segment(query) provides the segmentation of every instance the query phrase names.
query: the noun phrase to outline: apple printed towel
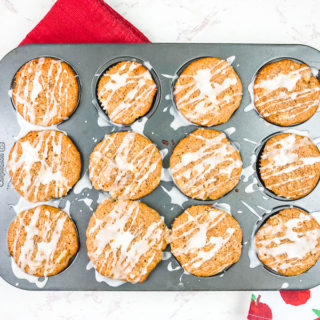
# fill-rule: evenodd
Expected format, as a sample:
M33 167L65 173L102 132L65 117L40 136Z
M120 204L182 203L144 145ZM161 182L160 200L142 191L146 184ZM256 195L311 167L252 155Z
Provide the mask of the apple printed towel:
M298 320L320 320L320 286L311 290L285 291L274 292L274 291L255 292L252 294L250 306L247 318L249 320L284 320L289 319Z

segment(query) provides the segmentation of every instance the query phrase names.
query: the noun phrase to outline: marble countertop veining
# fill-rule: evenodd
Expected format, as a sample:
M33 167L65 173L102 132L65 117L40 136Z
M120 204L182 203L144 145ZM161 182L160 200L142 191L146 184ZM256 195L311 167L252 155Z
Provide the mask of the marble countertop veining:
M200 0L163 0L159 1L145 0L108 0L109 4L138 28L153 42L220 42L275 43L302 43L320 49L320 25L319 20L320 0L268 0L230 0L222 1ZM223 320L232 320L245 319L250 301L250 292L81 292L33 292L23 291L10 286L0 278L0 318L8 320L15 319L86 319L91 318L126 319L191 319L200 318ZM0 58L16 46L47 12L55 1L51 0L0 0Z

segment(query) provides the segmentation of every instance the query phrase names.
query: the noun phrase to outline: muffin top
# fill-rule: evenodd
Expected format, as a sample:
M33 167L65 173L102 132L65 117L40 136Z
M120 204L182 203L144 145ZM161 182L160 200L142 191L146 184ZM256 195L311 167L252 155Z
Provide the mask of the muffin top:
M142 282L147 278L149 274L162 259L162 252L166 247L168 243L168 230L158 212L141 202L128 200L115 200L107 199L99 205L96 211L90 219L86 234L87 238L86 243L89 257L97 271L104 276L112 279L128 281L133 283Z
M259 113L268 121L277 125L284 126L296 125L305 121L312 117L317 110L320 103L320 83L318 79L312 75L311 69L305 64L286 59L265 65L259 72L255 80L253 89L254 93L254 103Z
M74 224L67 214L59 209L51 206L42 205L34 208L20 212L10 226L8 234L8 245L9 251L15 262L24 272L38 277L55 275L65 269L68 265L71 257L75 255L78 249L78 241L76 229Z
M105 72L99 81L97 91L98 98L103 108L112 122L125 125L133 123L138 118L144 115L149 111L153 104L153 100L157 90L156 85L148 69L139 63L134 61L122 61L112 67Z
M46 130L42 131L32 131L17 141L13 146L9 154L8 165L9 173L14 187L19 193L22 196L31 202L46 201L66 195L69 190L73 187L80 177L81 169L81 158L77 149L71 140L63 132L52 130Z
M236 220L228 213L208 205L196 205L188 208L179 216L174 221L172 228L171 250L186 271L197 276L212 276L222 271L239 260L241 253L242 232L240 226Z
M265 187L275 193L276 195L291 199L298 199L305 196L312 191L318 182L320 175L320 153L318 149L308 137L292 133L283 133L274 136L267 141L261 154L259 167L260 175L265 185Z
M174 91L174 96L176 104L181 114L189 121L202 126L212 126L227 122L234 112L239 106L241 102L242 92L242 85L240 79L232 67L227 61L212 57L198 59L192 62L183 70L175 84Z
M113 198L137 199L151 192L157 187L160 182L162 166L162 160L160 152L154 144L147 138L137 133L136 132L118 132L107 135L100 143L96 145L90 156L89 165L89 176L94 188L103 190L109 192Z
M79 88L76 75L68 64L58 59L47 57L43 57L29 61L19 69L15 76L12 89L12 99L16 109L25 120L33 124L43 126L49 126L57 124L67 119L77 106Z
M298 275L306 271L317 262L320 255L320 226L316 220L309 214L301 209L293 208L288 208L281 211L275 215L271 216L262 226L258 231L255 238L258 257L266 266L283 275L290 276Z
M175 148L170 159L170 168L174 181L182 192L190 197L202 200L210 199L213 200L217 199L231 190L236 186L239 181L242 169L242 162L239 152L231 144L224 133L211 129L197 129L179 142Z

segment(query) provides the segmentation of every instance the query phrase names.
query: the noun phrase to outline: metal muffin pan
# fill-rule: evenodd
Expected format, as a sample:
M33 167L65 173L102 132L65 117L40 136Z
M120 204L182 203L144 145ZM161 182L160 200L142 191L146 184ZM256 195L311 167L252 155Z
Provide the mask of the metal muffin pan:
M320 116L317 112L310 120L290 128L273 125L260 117L253 106L248 88L260 68L267 63L276 59L290 58L302 61L312 67L315 74L320 68L320 52L313 48L301 45L236 44L36 44L19 47L7 54L0 63L0 97L2 126L0 126L0 199L2 206L2 212L0 216L0 275L9 283L20 288L31 290L119 290L127 291L158 290L253 290L306 289L320 284L320 261L305 273L294 277L285 277L270 271L261 264L251 267L258 261L254 249L253 236L266 219L283 207L297 206L309 212L320 211L319 197L320 189L319 183L309 195L296 201L290 201L274 196L264 189L256 173L256 159L266 137L279 132L294 130L306 133L317 143L320 135ZM175 218L191 205L211 203L222 209L230 209L232 214L240 224L243 232L243 246L240 260L223 273L210 277L198 277L185 273L175 258L170 253L170 245L166 250L164 258L145 282L138 284L107 282L90 267L85 244L85 232L90 218L103 194L99 191L81 186L89 187L87 175L89 156L96 144L109 132L131 130L142 133L155 143L164 156L163 164L164 172L160 186L141 200L159 212L169 227ZM57 129L65 131L74 142L82 156L82 178L67 196L53 201L54 205L63 209L67 207L78 229L80 245L79 251L69 267L57 275L46 279L38 279L27 277L17 270L13 273L12 261L7 248L7 234L9 226L16 214L15 209L21 205L21 198L11 185L7 167L8 154L21 129L17 116L9 95L11 84L17 70L26 62L41 56L51 56L67 61L77 74L81 85L80 99L78 107L69 119L58 125ZM173 183L168 170L170 156L178 140L200 127L187 122L177 111L172 94L173 85L179 71L191 61L206 56L228 59L241 79L243 87L243 95L241 104L227 123L212 127L217 130L225 132L230 140L240 151L243 163L243 175L238 185L230 192L216 201L202 201L191 199L183 195ZM96 95L96 86L99 78L108 67L123 59L135 59L143 63L151 72L158 86L158 90L154 105L146 116L138 120L132 126L113 125L100 108Z

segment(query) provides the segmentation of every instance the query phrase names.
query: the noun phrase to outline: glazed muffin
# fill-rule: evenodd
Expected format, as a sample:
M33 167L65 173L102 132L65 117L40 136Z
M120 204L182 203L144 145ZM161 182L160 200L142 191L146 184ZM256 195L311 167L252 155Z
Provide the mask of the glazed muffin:
M106 191L110 193L111 197L115 198L119 197L129 199L138 199L150 193L157 187L160 182L162 166L162 160L160 152L154 144L147 138L137 133L131 132L117 132L108 135L96 146L90 156L89 165L89 176L93 186L96 189Z
M176 184L183 193L192 198L203 200L209 199L213 200L217 199L230 191L236 186L239 181L242 169L242 162L239 152L231 144L224 133L211 129L198 129L181 140L175 148L170 159L170 170Z
M232 67L227 61L212 57L198 59L192 62L183 70L175 84L174 91L174 96L177 107L182 115L189 121L202 126L212 126L227 122L230 118L236 109L240 106L242 94L242 85L238 76Z
M307 120L313 116L317 110L320 103L320 84L317 78L313 76L310 68L305 64L286 59L265 65L260 71L255 80L253 89L254 93L254 103L260 115L268 121L277 125L284 126L296 125Z
M97 91L98 98L103 108L112 122L125 125L133 123L138 118L145 115L149 111L153 104L154 97L157 91L156 85L148 69L141 64L134 61L122 61L112 67L105 72L99 81Z
M260 176L263 181L266 188L272 191L276 195L290 199L298 199L304 197L314 189L320 177L320 153L318 149L308 137L290 133L283 133L274 136L267 141L261 154L259 168Z
M290 208L282 210L268 219L257 232L255 240L256 242L257 254L262 263L271 269L283 275L290 276L295 276L301 274L306 271L316 263L320 255L320 226L312 216L303 210L295 208Z
M71 140L63 133L59 131L49 130L43 131L32 131L17 141L13 146L9 154L8 163L9 173L14 187L20 195L29 201L33 202L44 201L64 196L74 185L79 180L81 169L81 160L79 152Z
M78 97L79 87L76 75L68 64L58 59L47 57L42 57L30 61L23 65L16 74L13 82L12 93L12 99L16 109L25 120L33 124L43 126L49 126L57 124L67 119L75 109L78 103Z
M169 232L158 212L141 202L128 200L115 200L107 199L99 205L96 211L91 218L86 232L88 255L96 270L102 275L112 279L121 280L135 283L145 281L150 273L162 259L162 252L167 246Z
M238 261L241 255L241 251L242 231L237 221L228 213L208 205L196 205L188 208L179 216L174 221L172 228L171 248L172 252L187 272L197 276L212 276L224 270Z
M41 205L34 208L20 212L10 226L8 234L8 245L9 251L15 262L24 272L38 277L45 276L52 276L64 270L69 264L70 260L76 253L78 249L78 240L75 225L66 213L54 207L45 205Z

